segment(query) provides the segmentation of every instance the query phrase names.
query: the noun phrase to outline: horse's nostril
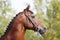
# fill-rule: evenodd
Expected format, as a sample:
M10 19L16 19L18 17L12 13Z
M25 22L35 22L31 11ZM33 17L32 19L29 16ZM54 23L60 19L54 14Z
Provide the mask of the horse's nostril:
M44 30L48 29L44 27Z

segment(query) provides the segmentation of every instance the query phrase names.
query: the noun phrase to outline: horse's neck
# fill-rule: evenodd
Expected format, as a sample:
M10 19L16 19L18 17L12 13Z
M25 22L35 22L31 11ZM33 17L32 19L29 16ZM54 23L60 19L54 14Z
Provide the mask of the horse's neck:
M21 24L17 24L19 23L15 24L16 28L15 26L13 30L12 28L11 36L13 39L11 40L24 40L25 30L24 26Z
M24 40L25 30L24 26L20 23L16 22L14 22L12 26L12 29L4 36L4 40Z

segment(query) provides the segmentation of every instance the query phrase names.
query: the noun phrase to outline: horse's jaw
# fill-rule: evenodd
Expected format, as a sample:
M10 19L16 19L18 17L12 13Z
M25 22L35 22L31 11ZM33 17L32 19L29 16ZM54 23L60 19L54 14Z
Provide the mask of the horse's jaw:
M36 33L38 37L43 39L44 38L43 35L38 32L35 32L35 35Z

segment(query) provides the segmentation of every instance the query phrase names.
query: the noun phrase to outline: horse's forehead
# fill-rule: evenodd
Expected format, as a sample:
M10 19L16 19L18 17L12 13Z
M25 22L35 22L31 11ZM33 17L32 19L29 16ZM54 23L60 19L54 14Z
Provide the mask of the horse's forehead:
M29 13L29 15L34 15L30 13Z
M26 13L29 15L33 15L33 13L29 12Z

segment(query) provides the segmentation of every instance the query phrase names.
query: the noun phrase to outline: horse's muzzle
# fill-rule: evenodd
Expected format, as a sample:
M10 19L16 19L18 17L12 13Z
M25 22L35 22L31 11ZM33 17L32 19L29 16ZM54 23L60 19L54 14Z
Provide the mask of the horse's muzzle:
M39 32L42 36L47 30L47 28L43 26L42 27L38 27L37 32Z

